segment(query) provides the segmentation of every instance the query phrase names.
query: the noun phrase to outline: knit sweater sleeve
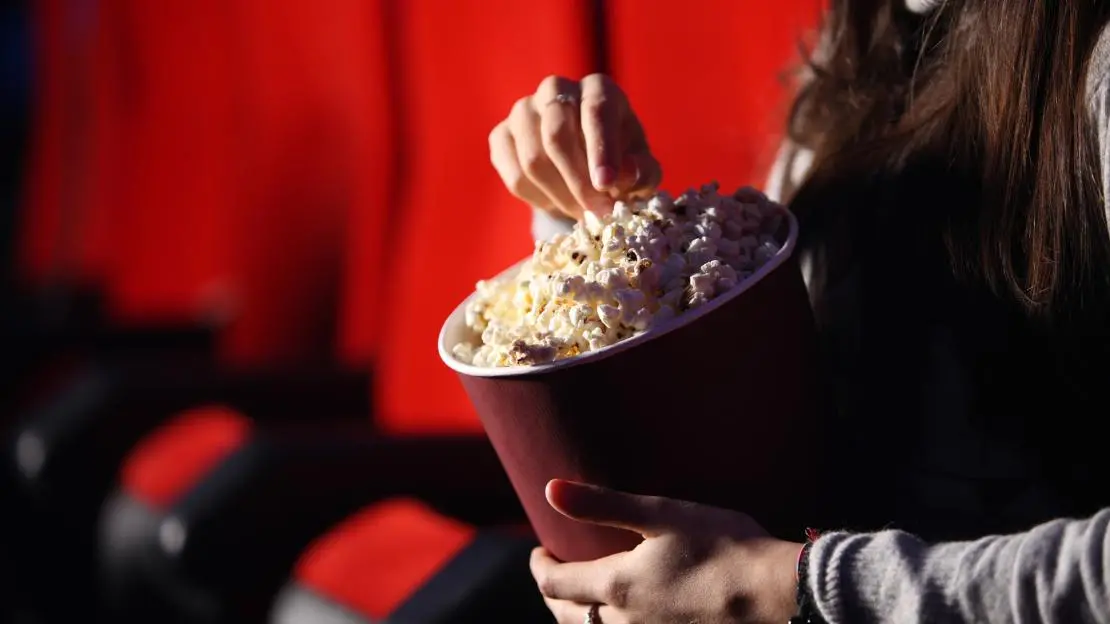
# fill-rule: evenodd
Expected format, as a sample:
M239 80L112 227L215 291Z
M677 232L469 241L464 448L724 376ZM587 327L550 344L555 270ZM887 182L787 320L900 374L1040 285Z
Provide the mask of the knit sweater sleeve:
M1110 508L1084 520L1056 520L1019 534L988 537L975 541L929 545L906 533L892 530L869 534L833 533L822 536L811 548L807 582L821 614L830 624L883 622L914 623L1110 623Z

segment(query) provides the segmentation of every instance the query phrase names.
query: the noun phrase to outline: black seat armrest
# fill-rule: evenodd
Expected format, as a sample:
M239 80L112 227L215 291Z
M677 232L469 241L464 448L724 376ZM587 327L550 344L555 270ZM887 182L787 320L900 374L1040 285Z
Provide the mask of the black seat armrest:
M227 372L190 360L170 359L156 363L130 361L95 362L85 366L60 389L25 413L16 427L8 448L19 479L31 494L52 497L96 500L108 491L127 452L145 435L174 414L188 408L217 403L233 407L259 424L316 423L323 421L364 421L370 414L370 374L365 371L320 370L309 372Z
M509 621L539 624L554 621L541 596L529 571L530 552L538 544L534 539L506 535L491 531L483 531L386 619L389 624L449 624L455 622Z
M484 436L427 438L385 438L348 429L310 437L267 432L234 453L177 502L159 528L156 578L209 594L233 596L261 591L276 592L309 542L361 507L394 497L416 497L440 509L477 510L467 521L520 521L525 516L488 440Z

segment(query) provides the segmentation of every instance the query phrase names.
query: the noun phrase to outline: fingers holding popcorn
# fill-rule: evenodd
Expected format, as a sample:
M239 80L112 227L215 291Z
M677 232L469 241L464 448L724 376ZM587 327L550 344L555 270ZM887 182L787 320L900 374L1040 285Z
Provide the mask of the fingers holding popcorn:
M651 153L642 127L622 90L607 75L593 74L579 82L554 75L542 81L534 94L517 101L507 119L500 123L490 135L491 161L512 194L535 206L558 215L581 219L586 210L602 214L608 213L617 199L648 194L658 185L661 175L659 164Z

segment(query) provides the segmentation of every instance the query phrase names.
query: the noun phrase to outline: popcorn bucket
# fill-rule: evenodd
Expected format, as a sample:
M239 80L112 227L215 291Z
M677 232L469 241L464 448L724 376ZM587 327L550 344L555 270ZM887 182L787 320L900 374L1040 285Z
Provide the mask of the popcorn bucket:
M795 256L799 224L784 207L787 236L779 253L750 277L725 294L644 333L593 352L537 366L502 368L474 367L454 358L452 348L469 336L464 317L467 299L448 317L438 338L441 359L458 374L543 545L562 561L589 560L635 547L641 537L626 531L574 522L552 509L545 499L545 484L552 478L578 480L631 492L679 498L747 512L773 532L801 532L808 503L818 396L815 330L807 294Z

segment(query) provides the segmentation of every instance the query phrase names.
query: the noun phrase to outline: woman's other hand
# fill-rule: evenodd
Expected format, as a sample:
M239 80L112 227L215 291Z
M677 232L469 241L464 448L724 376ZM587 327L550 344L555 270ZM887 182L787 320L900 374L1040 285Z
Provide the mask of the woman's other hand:
M508 117L494 128L489 138L492 163L509 190L516 196L534 206L556 214L580 218L584 209L602 213L608 212L617 198L649 192L659 184L661 168L650 152L644 132L623 91L607 75L593 74L579 82L556 76L543 79L535 93L517 100Z
M548 605L559 624L582 624L592 605L600 605L595 616L603 624L772 622L782 624L794 615L796 590L795 565L801 545L772 538L748 515L671 499L633 495L593 486L555 480L548 485L547 494L551 506L574 520L628 529L642 534L646 539L633 550L590 562L561 563L540 547L533 552L531 570Z

